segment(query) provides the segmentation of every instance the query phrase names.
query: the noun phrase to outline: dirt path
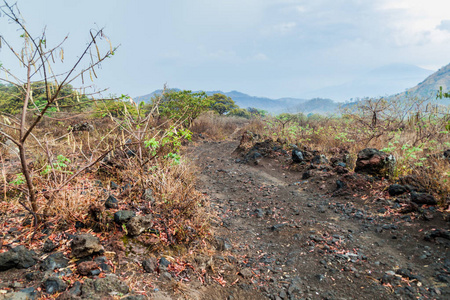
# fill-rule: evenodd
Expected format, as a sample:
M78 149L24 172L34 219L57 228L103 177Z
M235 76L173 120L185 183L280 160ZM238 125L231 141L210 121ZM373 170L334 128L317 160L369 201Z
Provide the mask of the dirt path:
M388 215L389 207L396 204L384 199L369 203L353 197L335 198L326 195L327 187L317 187L326 184L325 178L313 178L304 182L301 173L290 171L276 160L264 159L256 166L236 162L233 152L239 144L235 141L219 142L198 142L189 155L201 169L200 184L199 188L210 197L212 210L218 216L214 222L214 230L222 252L215 256L211 267L215 269L228 284L233 283L233 287L221 288L216 285L204 291L204 299L446 299L450 298L448 269L450 265L449 240L438 238L431 241L424 241L424 234L434 228L448 228L448 224L438 218L427 222L411 219L410 215L398 216Z

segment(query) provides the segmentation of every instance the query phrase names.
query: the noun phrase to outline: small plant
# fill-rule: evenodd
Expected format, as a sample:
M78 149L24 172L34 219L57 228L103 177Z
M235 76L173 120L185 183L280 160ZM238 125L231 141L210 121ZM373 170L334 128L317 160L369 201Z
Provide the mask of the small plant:
M71 160L67 158L63 155L58 155L57 157L57 161L52 163L53 167L53 169L48 163L45 167L43 171L41 171L41 175L46 176L52 172L52 170L58 171L58 172L72 175L73 173L72 171L68 170L67 171L68 166L71 162Z
M177 153L169 153L165 156L163 157L166 159L171 159L172 163L172 164L177 165L179 165L181 162L181 156Z
M10 184L18 186L19 185L21 185L25 183L25 178L23 174L22 173L18 173L17 175L16 173L16 178L10 182Z
M159 149L160 144L161 143L154 138L156 137L153 137L149 140L144 141L144 144L145 148L149 148L150 153L152 156L156 156L157 152L158 147Z

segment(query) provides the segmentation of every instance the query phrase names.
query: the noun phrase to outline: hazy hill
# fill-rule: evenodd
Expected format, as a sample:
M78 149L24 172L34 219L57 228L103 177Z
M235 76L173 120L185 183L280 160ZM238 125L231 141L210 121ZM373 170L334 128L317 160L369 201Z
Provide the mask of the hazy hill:
M340 85L328 87L304 94L309 98L315 97L330 98L339 101L344 101L357 98L376 97L381 97L399 93L404 91L420 82L426 77L433 73L433 71L421 68L413 65L403 64L391 64L373 70L349 82Z
M218 91L206 91L207 95L212 95L216 93L221 93L233 99L242 108L254 107L259 109L263 109L274 114L285 112L295 113L302 112L306 114L313 113L334 113L341 103L332 100L344 101L359 98L388 96L389 95L403 95L407 93L414 96L429 97L435 98L437 92L441 85L446 92L450 90L450 64L433 73L429 70L424 69L413 65L401 64L392 64L375 69L356 79L343 85L325 88L314 92L306 94L311 100L295 98L287 98L273 99L265 97L259 97L253 96L237 91L226 92ZM135 102L149 102L154 95L161 94L162 90L157 90L152 93L134 98ZM419 85L413 86L419 82ZM172 89L178 91L180 89Z
M301 112L306 114L313 113L317 113L321 114L326 113L335 113L339 107L340 103L334 102L333 100L329 99L317 98L313 98L315 99L312 99L296 105L288 109L287 112L295 113L297 112Z
M304 99L290 98L271 99L266 97L261 97L251 96L247 94L236 91L227 92L217 91L206 91L206 95L212 95L216 93L220 93L225 95L233 99L237 105L243 108L253 107L271 112L272 113L278 113L292 110L296 106L300 104L309 101ZM134 102L144 102L148 103L151 99L154 96L162 93L162 90L157 90L152 93L134 98ZM179 91L179 89L170 89L172 90Z
M436 97L437 93L441 85L444 92L450 91L450 63L429 76L424 80L417 85L409 89L405 92L398 94L401 95L407 95L415 97L416 96L418 97L429 98L433 101ZM444 100L447 105L449 100Z

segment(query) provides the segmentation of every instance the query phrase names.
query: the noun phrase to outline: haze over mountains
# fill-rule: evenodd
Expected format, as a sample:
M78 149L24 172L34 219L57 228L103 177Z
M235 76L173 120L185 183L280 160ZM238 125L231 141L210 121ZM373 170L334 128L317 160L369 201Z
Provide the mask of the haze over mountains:
M285 112L295 113L302 112L307 114L312 113L331 113L335 111L343 101L354 101L359 98L376 97L403 96L407 95L412 96L426 97L434 99L437 91L441 85L444 91L450 91L450 64L441 68L436 72L418 67L413 65L401 64L393 64L375 69L351 81L341 85L324 88L313 92L305 93L305 97L301 98L288 98L272 99L264 97L258 97L252 96L236 91L227 92L219 91L205 91L209 95L217 93L221 93L233 99L241 108L253 107L265 110L274 114ZM153 96L162 92L162 90L158 90L144 96L136 97L134 100L138 102L149 102ZM448 104L446 100L442 103Z
M424 80L427 76L431 75L434 71L421 68L413 65L405 64L391 64L373 70L351 81L340 85L328 87L304 94L304 97L309 98L315 97L330 98L336 101L346 101L351 99L371 97L384 97L402 92Z
M411 88L404 92L399 94L400 96L407 95L411 97L420 97L432 100L436 98L436 90L437 92L441 86L444 92L450 91L450 63L429 76L424 80L417 85ZM443 104L448 105L449 103L448 99L443 99L439 101Z

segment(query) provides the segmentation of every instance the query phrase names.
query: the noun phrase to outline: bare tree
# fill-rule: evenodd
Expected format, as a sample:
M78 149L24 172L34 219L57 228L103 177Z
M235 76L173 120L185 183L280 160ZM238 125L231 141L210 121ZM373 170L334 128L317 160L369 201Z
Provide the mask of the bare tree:
M33 175L29 168L27 156L27 142L30 137L34 137L43 150L48 153L48 149L33 135L33 131L46 115L50 108L58 106L58 102L65 98L60 91L80 78L84 86L84 78L88 75L92 79L97 76L95 70L104 60L114 54L116 48L112 47L110 41L103 33L103 29L90 31L90 40L75 62L63 72L59 73L54 72L57 57L64 62L64 51L62 46L68 37L64 38L62 42L53 47L48 47L45 29L40 36L33 36L26 27L24 22L21 18L20 12L16 4L11 5L5 1L0 7L0 11L9 21L17 26L22 34L23 46L18 52L4 36L0 36L0 46L6 47L17 60L27 73L22 77L1 64L0 69L5 76L0 78L0 82L8 83L17 87L21 92L22 110L18 117L0 112L4 117L4 122L0 124L0 134L16 145L18 149L22 173L25 179L26 187L23 191L27 201L21 203L34 217L36 226L39 220L37 197L37 192L33 184ZM46 105L40 108L36 106L33 97L33 84L37 82L42 82L47 101ZM98 157L74 174L59 184L59 188L65 185L89 166L99 161L102 157ZM109 46L107 50L101 51L99 47L100 41L106 41ZM50 196L49 205L52 197Z

